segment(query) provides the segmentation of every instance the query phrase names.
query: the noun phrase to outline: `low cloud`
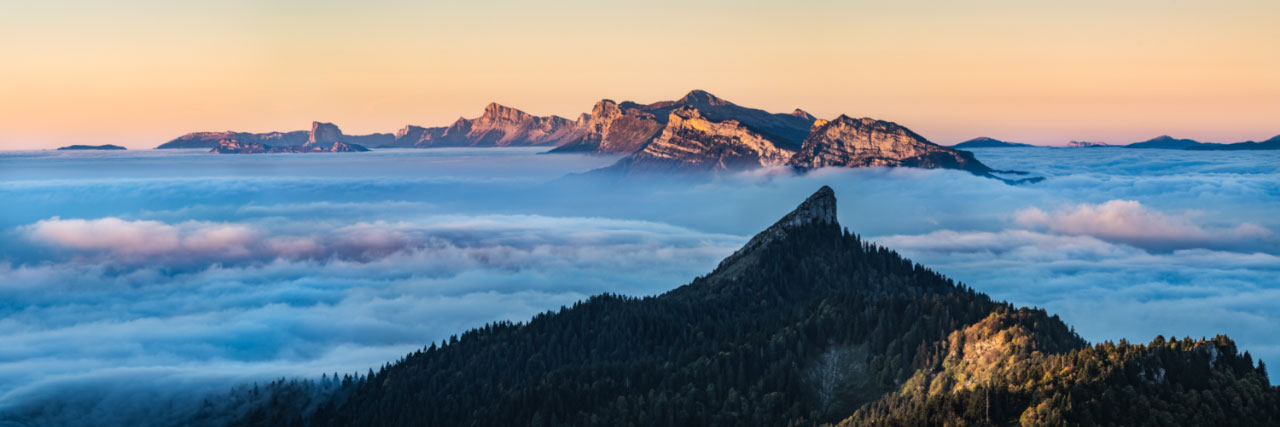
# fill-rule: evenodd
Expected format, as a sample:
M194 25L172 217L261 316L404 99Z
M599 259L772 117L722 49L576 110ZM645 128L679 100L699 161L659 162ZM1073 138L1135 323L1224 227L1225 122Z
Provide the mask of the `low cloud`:
M1047 212L1035 207L1018 211L1013 218L1017 224L1058 234L1074 236L1087 236L1149 249L1168 250L1203 247L1225 247L1258 244L1271 237L1273 233L1258 225L1246 222L1230 228L1207 229L1193 222L1191 217L1184 215L1171 215L1151 209L1134 200L1112 200L1099 204L1081 204L1051 212Z

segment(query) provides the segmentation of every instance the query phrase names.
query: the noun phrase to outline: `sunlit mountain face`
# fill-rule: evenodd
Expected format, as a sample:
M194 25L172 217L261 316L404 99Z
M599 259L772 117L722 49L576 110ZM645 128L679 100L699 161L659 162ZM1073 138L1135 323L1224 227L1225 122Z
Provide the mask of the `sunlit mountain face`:
M172 424L198 411L204 399L254 381L364 372L463 331L495 321L519 321L600 293L640 296L661 294L704 274L820 186L829 184L841 201L839 223L868 241L882 245L994 298L1055 313L1085 339L1147 342L1158 334L1199 337L1227 334L1259 361L1280 358L1280 273L1280 153L1055 148L974 148L974 155L993 169L1027 171L1047 178L1039 183L1015 186L962 171L903 168L820 169L801 174L787 168L760 169L693 180L606 179L580 173L614 164L620 156L541 154L547 148L397 149L355 153L213 155L204 150L78 151L12 151L0 153L0 351L0 420L24 420L42 425Z

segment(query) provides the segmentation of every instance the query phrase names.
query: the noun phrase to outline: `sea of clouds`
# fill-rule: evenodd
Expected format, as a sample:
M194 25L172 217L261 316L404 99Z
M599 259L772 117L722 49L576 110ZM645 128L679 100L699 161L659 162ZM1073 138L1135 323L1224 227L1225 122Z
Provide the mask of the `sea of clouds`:
M660 294L711 270L719 261L823 184L835 188L843 226L995 297L1057 313L1087 339L1147 341L1158 334L1199 337L1227 333L1258 359L1280 360L1280 235L1280 153L1020 148L976 150L977 157L994 168L1024 170L1049 178L1040 184L1014 186L956 171L904 169L826 169L799 176L784 170L761 171L694 183L623 181L574 174L609 164L617 158L543 154L531 149L390 150L350 154L215 156L193 150L96 153L0 152L0 419L33 424L164 424L190 411L193 402L239 383L291 376L314 377L323 372L364 372L428 344L493 320L520 320L601 292L641 295Z

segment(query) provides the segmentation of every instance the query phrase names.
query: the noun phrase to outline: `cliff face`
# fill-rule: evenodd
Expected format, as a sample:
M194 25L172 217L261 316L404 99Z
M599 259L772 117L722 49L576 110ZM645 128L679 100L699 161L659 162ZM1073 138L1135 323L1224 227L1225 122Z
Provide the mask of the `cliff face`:
M810 169L825 167L869 167L876 166L962 169L981 174L992 171L974 159L971 153L940 146L932 143L910 130L895 123L866 118L856 119L843 115L834 120L815 122L813 130L797 154L790 160L790 164L801 168Z
M531 115L517 109L490 103L479 118L472 119L460 118L448 127L435 127L429 128L409 125L396 133L392 146L425 148L430 147L489 146L532 146L559 145L580 139L583 133L578 123L558 116L543 117Z
M634 153L639 150L657 135L664 125L654 114L633 107L622 109L617 102L605 99L597 103L590 114L585 114L579 121L584 136L552 151L556 152Z
M628 169L658 171L666 170L697 171L742 170L763 167L782 165L795 154L793 150L778 146L775 142L735 120L713 121L704 116L700 110L689 107L682 107L670 112L661 134L631 156Z

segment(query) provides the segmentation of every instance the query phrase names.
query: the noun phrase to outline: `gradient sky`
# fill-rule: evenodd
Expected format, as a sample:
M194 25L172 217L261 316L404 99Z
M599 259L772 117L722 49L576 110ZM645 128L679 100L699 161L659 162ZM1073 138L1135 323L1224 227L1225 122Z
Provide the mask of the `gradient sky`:
M1072 138L1127 143L1163 134L1222 142L1268 138L1280 132L1280 4L1275 0L1026 2L820 1L605 2L593 1L344 2L324 1L72 1L0 2L0 149L50 148L71 143L113 143L147 149L185 132L201 130L302 130L313 120L334 121L348 133L391 132L406 124L445 125L460 116L474 117L492 100L535 113L575 117L601 98L647 102L678 97L696 87L741 104L778 111L801 107L822 118L845 114L897 121L942 144L982 135L1041 144L1060 144Z

